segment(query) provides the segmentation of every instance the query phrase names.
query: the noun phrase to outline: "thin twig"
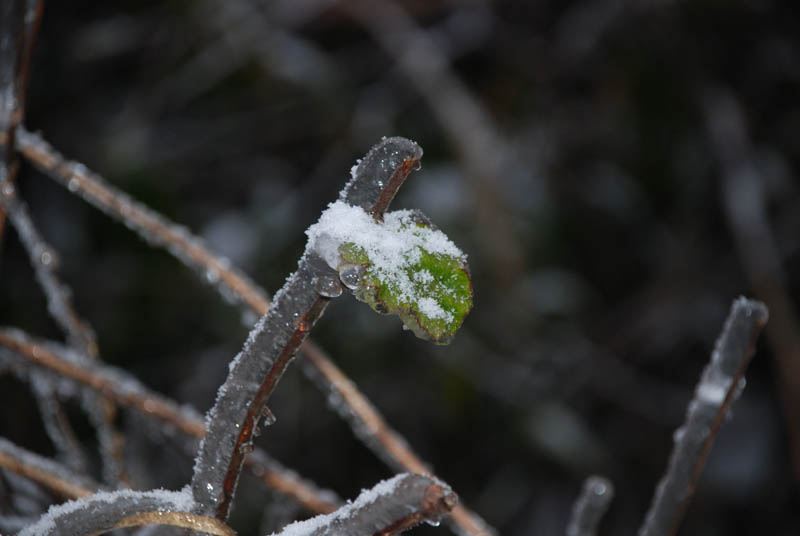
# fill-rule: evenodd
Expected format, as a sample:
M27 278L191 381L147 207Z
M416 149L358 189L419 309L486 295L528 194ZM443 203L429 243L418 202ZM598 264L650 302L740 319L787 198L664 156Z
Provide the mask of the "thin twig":
M301 257L296 270L277 294L271 308L250 333L242 350L231 363L229 376L219 390L216 402L207 415L207 433L196 459L192 487L196 502L202 507L201 512L209 514L213 511L218 519L227 520L244 455L252 449L252 440L267 402L278 382L312 327L321 316L330 300L342 292L338 273L330 267L312 250ZM379 219L399 186L412 169L418 167L422 152L418 145L402 138L387 138L371 149L356 169L353 178L342 191L340 198L349 204L362 207ZM330 292L331 287L339 292Z
M54 536L67 534L79 536L87 536L104 533L119 528L152 524L158 524L189 528L196 531L217 536L236 536L232 529L216 519L192 513L193 504L191 494L187 488L179 492L162 490L140 491L124 490L109 492L99 492L87 498L69 502L53 507L35 524L25 528L17 536Z
M45 458L24 449L0 437L0 466L36 482L62 496L69 499L88 497L100 488L99 484L84 476L76 473L49 458Z
M614 488L610 480L600 476L591 476L585 480L580 496L574 504L569 523L566 530L566 536L595 536L599 523L606 512L614 495Z
M638 536L669 536L675 534L690 500L718 430L730 407L742 392L745 369L754 354L758 334L767 322L768 310L763 303L741 297L734 301L722 332L717 340L709 363L704 370L688 408L685 422L674 434L674 445L665 474L658 485L650 508Z
M0 7L0 34L3 38L0 42L0 187L13 184L18 167L14 144L16 129L22 122L24 117L26 89L29 76L33 47L41 18L44 0L5 0ZM4 232L6 215L4 209L0 206L0 242Z
M138 410L145 416L157 419L190 436L201 438L205 435L205 425L200 414L191 408L182 406L146 388L134 377L124 371L97 363L84 361L79 362L72 356L73 352L52 343L36 340L17 330L0 327L0 345L12 350L21 358L55 373L60 379L68 379L99 393L119 404ZM286 495L314 513L327 513L335 509L340 501L333 492L320 489L312 483L286 468L258 448L245 461L253 474L269 486Z
M769 305L773 319L765 333L781 373L775 375L783 409L783 414L796 481L800 482L800 315L793 302L781 256L769 219L765 176L757 161L757 156L748 135L745 115L734 95L724 90L709 90L704 106L708 134L721 170L721 195L729 229L734 238L739 257L757 297Z
M352 502L347 504L331 514L320 516L288 525L278 536L322 536L334 534L338 536L386 535L397 534L425 521L435 524L450 511L457 501L457 497L447 485L442 482L427 476L405 473L379 483L371 489L363 492Z
M45 173L113 218L123 222L151 243L163 247L199 274L204 281L214 280L203 274L215 274L220 283L214 287L227 298L233 296L250 311L262 317L269 309L270 304L266 297L266 292L220 257L209 251L199 238L135 201L80 163L67 160L40 136L19 127L17 146L22 155ZM339 413L346 419L359 439L372 438L364 442L377 456L396 470L428 473L428 466L411 449L405 439L391 427L368 399L320 347L308 338L301 348L301 353L312 366L302 368L323 391L339 393L343 402ZM472 535L489 535L497 532L477 515L459 503L452 511L452 519L460 532Z

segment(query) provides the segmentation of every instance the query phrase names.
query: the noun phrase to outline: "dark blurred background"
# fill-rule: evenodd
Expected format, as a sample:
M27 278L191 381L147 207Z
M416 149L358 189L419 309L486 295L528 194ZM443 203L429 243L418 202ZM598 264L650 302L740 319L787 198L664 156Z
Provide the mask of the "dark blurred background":
M26 122L68 157L82 162L127 192L195 232L271 292L277 291L303 251L306 229L343 186L350 168L382 135L403 135L424 147L423 169L410 177L393 207L420 208L470 256L476 307L451 346L438 347L412 337L395 317L380 317L348 295L335 301L312 334L401 433L468 504L505 535L562 534L584 477L597 472L613 479L617 492L600 534L633 534L643 518L685 409L733 298L743 293L767 301L771 316L732 418L723 425L680 534L798 535L800 454L797 394L787 386L800 367L796 312L800 291L800 186L795 177L800 157L800 20L792 1L587 1L583 2L187 0L181 1L47 2L33 60ZM248 331L238 312L183 266L25 164L17 183L43 233L60 252L63 279L73 288L76 308L97 330L102 358L160 391L205 413ZM391 474L357 439L294 365L271 400L277 423L263 432L259 443L279 460L347 498ZM7 230L0 255L0 323L60 340L17 237ZM181 487L191 476L191 462L155 426L145 427L149 439L128 442L138 486ZM27 386L8 375L0 378L0 434L41 454L53 454ZM261 534L302 513L245 480L232 523L242 535ZM93 432L76 405L70 412L83 439L90 444ZM137 415L124 412L122 427L143 427ZM446 529L425 528L418 534L442 534Z

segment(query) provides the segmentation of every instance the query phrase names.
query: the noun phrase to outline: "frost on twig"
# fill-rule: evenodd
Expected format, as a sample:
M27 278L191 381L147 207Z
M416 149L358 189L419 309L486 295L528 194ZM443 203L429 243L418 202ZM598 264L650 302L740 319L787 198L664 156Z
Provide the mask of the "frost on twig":
M717 340L709 363L704 370L688 408L685 423L674 433L674 445L666 471L658 485L651 505L638 536L667 536L675 534L691 497L717 432L730 406L740 395L744 387L744 372L755 351L757 336L768 320L768 310L763 303L741 297L734 301L722 332Z
M191 529L198 532L218 536L231 536L235 534L227 525L213 518L192 514L193 502L191 493L188 487L178 492L163 490L140 491L124 490L112 492L100 492L86 498L67 502L50 508L47 513L34 524L25 528L17 536L57 536L66 534L79 536L104 533L119 528L156 524L177 526Z
M263 313L269 308L266 296L246 275L231 266L227 259L212 254L200 238L194 236L184 227L176 224L109 184L101 177L80 163L67 160L38 135L31 133L20 127L17 132L17 146L20 152L38 167L72 192L78 193L82 198L135 232L150 245L164 247L174 256L198 273L203 281L213 285L228 300Z
M584 483L581 493L574 505L569 523L566 530L566 536L595 536L599 523L606 512L614 495L614 489L610 480L600 476L590 476Z
M438 525L440 519L448 513L457 502L457 497L447 485L431 477L408 473L404 473L379 483L369 490L363 491L356 499L330 514L318 516L307 520L290 524L274 536L358 536L370 534L390 535L398 533L424 522Z
M329 267L316 251L307 249L298 263L298 270L290 276L277 294L269 311L252 330L241 351L231 363L229 376L219 390L215 404L207 415L206 435L195 462L192 488L200 513L214 514L220 519L227 518L245 454L253 449L252 442L268 399L287 366L317 320L323 313L330 299L343 293L338 272ZM343 190L341 200L364 208L379 219L410 171L418 166L421 150L416 144L402 138L387 138L373 148L361 164L355 168L352 179Z
M57 462L28 451L1 437L0 438L0 466L23 476L40 484L66 498L79 498L88 496L99 489L99 485L86 477L75 473Z
M74 351L52 342L35 339L16 329L0 328L0 363L8 366L21 377L48 384L59 393L78 396L80 390L102 393L108 398L121 405L138 410L146 417L153 418L192 437L202 438L206 430L201 415L192 408L180 405L147 388L126 371L92 361L77 359ZM342 501L331 491L322 489L270 457L257 448L246 460L253 474L267 485L291 498L313 513L329 513Z

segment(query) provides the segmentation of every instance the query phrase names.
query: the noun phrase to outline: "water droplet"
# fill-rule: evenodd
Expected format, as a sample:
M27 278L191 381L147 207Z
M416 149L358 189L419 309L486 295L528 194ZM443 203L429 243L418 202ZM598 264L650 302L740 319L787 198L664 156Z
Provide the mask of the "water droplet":
M50 265L53 260L53 258L52 254L48 251L45 251L41 253L40 258L40 262L44 265Z
M424 521L429 525L436 527L440 526L440 522L437 518L437 520L432 519L428 519Z
M339 297L343 291L342 284L336 275L331 275L329 276L325 276L317 277L315 283L315 287L320 296L331 298Z
M210 269L205 272L205 277L207 281L208 282L213 284L219 280L219 272L213 269Z
M209 493L213 493L214 489L213 485L211 483L207 483L206 488Z
M351 290L356 290L362 288L364 284L363 282L365 271L365 267L361 265L351 264L345 264L339 270L339 277L344 286Z
M268 407L264 406L262 411L263 419L263 423L265 426L269 426L275 423L277 419L275 415L271 411Z
M70 192L74 192L78 190L80 184L77 178L73 178L69 180L67 187Z
M10 197L14 195L15 191L14 185L10 182L6 182L2 187L2 192L5 197Z

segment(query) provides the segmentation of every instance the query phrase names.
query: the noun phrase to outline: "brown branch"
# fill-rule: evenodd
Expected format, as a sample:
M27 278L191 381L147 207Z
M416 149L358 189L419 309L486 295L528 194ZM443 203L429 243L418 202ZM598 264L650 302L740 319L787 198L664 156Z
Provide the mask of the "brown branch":
M0 328L0 345L13 350L15 354L35 365L56 373L61 379L68 379L99 393L117 403L137 410L147 417L157 419L190 436L201 438L205 436L205 425L199 414L149 390L133 377L121 370L91 362L77 363L67 357L68 350L59 348L53 344L35 340L16 330ZM337 507L340 501L332 492L322 490L283 466L257 448L246 461L252 473L269 486L288 496L314 513L328 513Z
M152 243L163 247L199 274L215 273L223 284L214 287L226 296L226 289L250 310L260 316L266 314L270 305L265 292L247 277L207 249L200 239L135 201L80 163L67 160L40 136L19 127L17 147L21 154L39 169L113 218L123 222ZM428 473L428 466L413 452L406 441L391 427L368 399L319 346L308 338L299 351L312 366L302 368L323 391L340 393L346 409L339 412L349 423L357 437L364 440L363 430L368 430L372 439L364 442L375 454L395 470ZM459 530L471 535L489 535L497 532L477 515L459 503L453 510L452 518Z
M72 499L87 497L91 495L100 488L99 484L84 476L75 473L55 461L40 456L15 445L4 438L0 438L0 466L23 476L40 484L65 498Z
M288 525L278 536L323 536L333 534L340 536L361 536L370 534L384 536L400 533L423 522L438 524L439 520L448 513L457 502L457 497L447 485L442 482L427 476L405 473L379 483L371 489L364 491L352 502L345 505L333 513Z
M740 394L743 387L744 372L754 354L757 337L767 321L768 313L766 306L762 303L741 297L734 301L722 332L717 340L709 363L705 369L696 388L695 395L688 407L685 423L674 433L675 442L666 471L657 487L652 503L638 536L670 536L676 533L695 488L718 430L730 407Z
M43 0L5 0L0 6L0 34L3 38L0 42L0 187L4 188L13 185L18 167L15 150L15 136L17 127L22 123L24 117L26 89L29 76L33 47L40 22L43 8ZM0 241L5 229L6 212L0 206Z
M169 252L202 275L203 280L214 281L221 293L240 300L250 309L263 316L270 307L265 294L244 274L231 266L229 261L210 252L200 239L192 235L184 228L168 220L107 183L102 178L79 163L67 160L38 135L30 133L20 126L17 135L17 149L37 167L73 192L80 194L84 199L110 216L123 222L138 233L150 244L166 248Z
M291 275L278 293L272 306L251 332L241 351L231 363L229 376L219 390L216 402L207 415L207 435L201 445L196 461L192 484L193 494L203 513L209 514L213 511L218 519L227 519L237 484L244 455L252 449L252 440L267 402L287 367L332 298L341 294L342 286L337 272L326 264L314 251L309 250L299 259L297 271ZM388 203L385 197L388 184L396 190L411 170L418 167L422 152L418 145L403 138L386 138L371 149L356 170L339 198L346 202L373 212L373 217L380 218Z

